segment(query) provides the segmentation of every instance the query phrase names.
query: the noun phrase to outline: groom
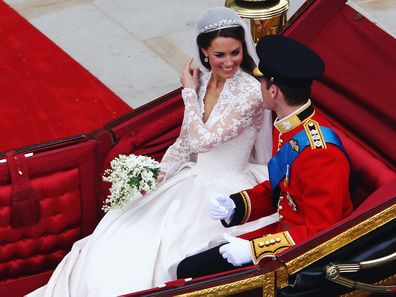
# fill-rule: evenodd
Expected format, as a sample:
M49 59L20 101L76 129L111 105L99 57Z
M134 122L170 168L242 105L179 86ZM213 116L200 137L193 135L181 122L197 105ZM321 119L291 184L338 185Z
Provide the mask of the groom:
M271 256L301 242L307 238L332 225L352 212L352 205L349 194L349 181L350 165L345 151L335 132L330 129L328 124L315 110L309 98L312 81L320 76L324 70L324 63L318 55L304 45L290 38L278 35L263 37L258 43L256 48L260 61L255 73L259 78L265 106L278 114L274 124L275 128L274 155L268 164L269 179L251 189L246 190L227 196L216 197L209 202L209 215L216 220L220 220L224 227L236 226L277 212L280 221L256 231L243 235L238 238L224 235L228 243L187 258L178 264L177 278L197 277L229 270L258 263L262 258Z

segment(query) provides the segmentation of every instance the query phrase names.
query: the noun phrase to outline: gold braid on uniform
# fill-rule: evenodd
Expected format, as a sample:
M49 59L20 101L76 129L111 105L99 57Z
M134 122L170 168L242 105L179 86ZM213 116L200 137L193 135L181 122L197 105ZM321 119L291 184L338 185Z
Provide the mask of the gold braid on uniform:
M246 191L242 191L241 193L240 191L245 208L244 216L242 220L241 224L243 224L248 221L249 218L251 213L251 206L249 197L247 192Z
M326 143L322 134L322 132L319 123L311 119L304 123L304 128L310 143L311 149L317 149L322 148L320 149L325 149L327 148Z
M262 258L266 257L270 257L292 246L296 244L295 243L290 235L288 231L278 233L274 234L270 234L250 240L254 264L257 264Z
M247 192L245 191L241 191L241 192L230 195L230 198L234 201L236 208L231 220L221 220L223 226L228 227L234 226L238 225L243 224L249 220L251 213L251 205L249 196Z

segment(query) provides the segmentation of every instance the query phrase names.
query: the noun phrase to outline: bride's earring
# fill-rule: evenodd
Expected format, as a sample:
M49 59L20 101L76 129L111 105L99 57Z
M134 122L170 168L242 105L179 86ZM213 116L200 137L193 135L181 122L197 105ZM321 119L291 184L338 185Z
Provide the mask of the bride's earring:
M205 56L204 61L206 63L208 63L208 58L209 57Z

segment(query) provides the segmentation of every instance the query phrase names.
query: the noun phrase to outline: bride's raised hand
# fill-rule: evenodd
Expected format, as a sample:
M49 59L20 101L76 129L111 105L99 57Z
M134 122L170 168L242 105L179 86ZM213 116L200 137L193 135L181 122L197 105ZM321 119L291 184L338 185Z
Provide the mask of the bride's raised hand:
M199 83L199 69L196 67L192 67L192 62L194 58L192 56L186 63L180 76L180 80L183 87L184 88L190 88L196 90L197 90Z

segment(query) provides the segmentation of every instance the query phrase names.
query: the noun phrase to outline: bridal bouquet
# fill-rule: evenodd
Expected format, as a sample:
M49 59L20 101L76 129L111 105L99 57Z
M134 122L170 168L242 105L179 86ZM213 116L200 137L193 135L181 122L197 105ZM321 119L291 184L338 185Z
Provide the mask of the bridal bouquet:
M110 194L107 197L102 208L106 212L114 208L122 208L130 201L140 196L141 191L149 192L156 187L156 181L160 172L160 167L158 162L151 158L146 156L137 156L133 154L128 155L120 155L112 160L110 164L110 169L105 170L103 177L104 182L111 182Z

